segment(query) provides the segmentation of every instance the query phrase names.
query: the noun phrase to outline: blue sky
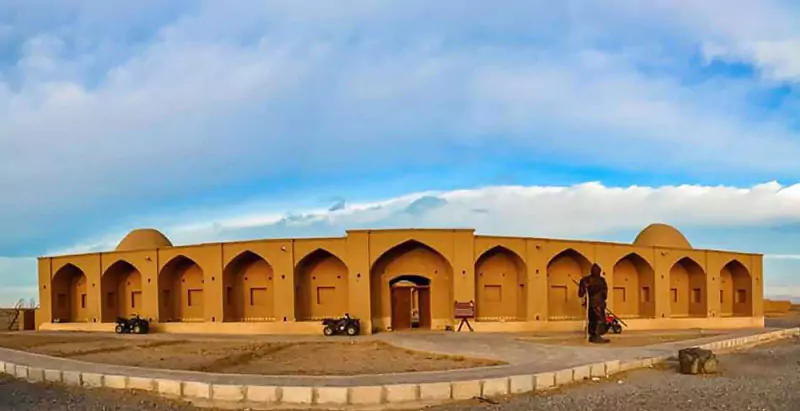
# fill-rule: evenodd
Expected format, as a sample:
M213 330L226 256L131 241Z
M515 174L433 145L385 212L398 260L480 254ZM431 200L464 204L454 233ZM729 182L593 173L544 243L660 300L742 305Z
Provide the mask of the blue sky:
M800 296L800 116L800 9L790 1L500 1L286 1L174 2L14 1L0 3L0 254L0 303L35 295L34 256L109 249L130 229L143 226L158 227L178 243L278 236L340 234L349 227L470 226L486 233L587 238L631 241L640 228L656 220L678 225L694 245L765 253L767 294Z

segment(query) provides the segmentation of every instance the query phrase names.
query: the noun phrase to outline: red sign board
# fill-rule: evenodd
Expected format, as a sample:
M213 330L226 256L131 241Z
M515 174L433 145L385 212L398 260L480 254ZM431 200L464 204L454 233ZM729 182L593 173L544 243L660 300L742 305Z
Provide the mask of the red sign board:
M460 302L456 301L455 304L454 314L455 318L475 318L475 305L473 301L465 302Z

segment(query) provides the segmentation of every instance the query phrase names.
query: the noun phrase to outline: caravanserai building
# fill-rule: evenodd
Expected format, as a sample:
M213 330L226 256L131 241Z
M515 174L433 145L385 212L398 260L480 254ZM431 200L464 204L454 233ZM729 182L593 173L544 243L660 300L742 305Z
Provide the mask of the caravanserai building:
M38 264L40 311L36 318L40 329L83 330L112 330L116 318L138 314L153 321L153 330L165 332L264 333L321 333L320 319L348 314L362 321L362 333L417 328L442 330L455 328L454 303L474 301L476 318L471 322L476 331L580 330L584 313L575 284L595 262L602 267L609 287L608 306L633 329L735 328L763 326L763 291L762 254L694 249L678 229L658 223L643 230L632 244L536 238L485 236L468 229L349 230L344 238L276 239L175 246L160 232L149 229L131 231L114 251L40 258Z

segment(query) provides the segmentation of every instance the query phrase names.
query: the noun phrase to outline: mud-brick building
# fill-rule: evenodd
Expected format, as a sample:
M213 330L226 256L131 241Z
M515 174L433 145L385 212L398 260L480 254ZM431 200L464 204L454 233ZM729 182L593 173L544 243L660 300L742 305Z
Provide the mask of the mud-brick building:
M166 237L154 229L135 230L125 237L115 251L39 258L38 269L42 329L112 330L115 318L136 313L153 320L155 331L237 333L319 333L321 318L338 317L346 312L361 319L365 333L412 328L448 329L455 326L454 303L474 301L477 316L473 322L476 331L579 330L582 326L582 309L575 284L594 262L602 267L609 286L609 306L634 329L729 328L763 326L763 290L762 255L750 253L694 249L678 229L656 223L643 230L632 244L477 235L470 229L433 229L353 230L338 238L274 239L181 246L173 246Z

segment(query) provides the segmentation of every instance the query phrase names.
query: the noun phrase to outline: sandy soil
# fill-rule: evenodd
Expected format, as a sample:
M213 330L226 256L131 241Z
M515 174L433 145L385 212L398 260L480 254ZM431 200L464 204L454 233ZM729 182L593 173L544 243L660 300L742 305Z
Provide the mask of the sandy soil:
M622 347L639 347L693 339L709 337L722 334L723 333L703 330L688 330L686 331L674 331L656 332L648 331L644 332L630 331L624 331L620 334L607 333L604 337L612 342L608 344L592 344L592 346L599 347L615 348ZM589 344L584 334L569 333L567 334L530 336L520 337L520 340L541 344L554 345L580 346Z
M351 375L459 369L503 364L495 361L432 354L403 349L378 341L294 342L251 342L239 340L194 341L121 338L85 335L68 335L62 336L30 334L0 335L0 346L48 355L90 362L153 368L226 373L273 375Z

